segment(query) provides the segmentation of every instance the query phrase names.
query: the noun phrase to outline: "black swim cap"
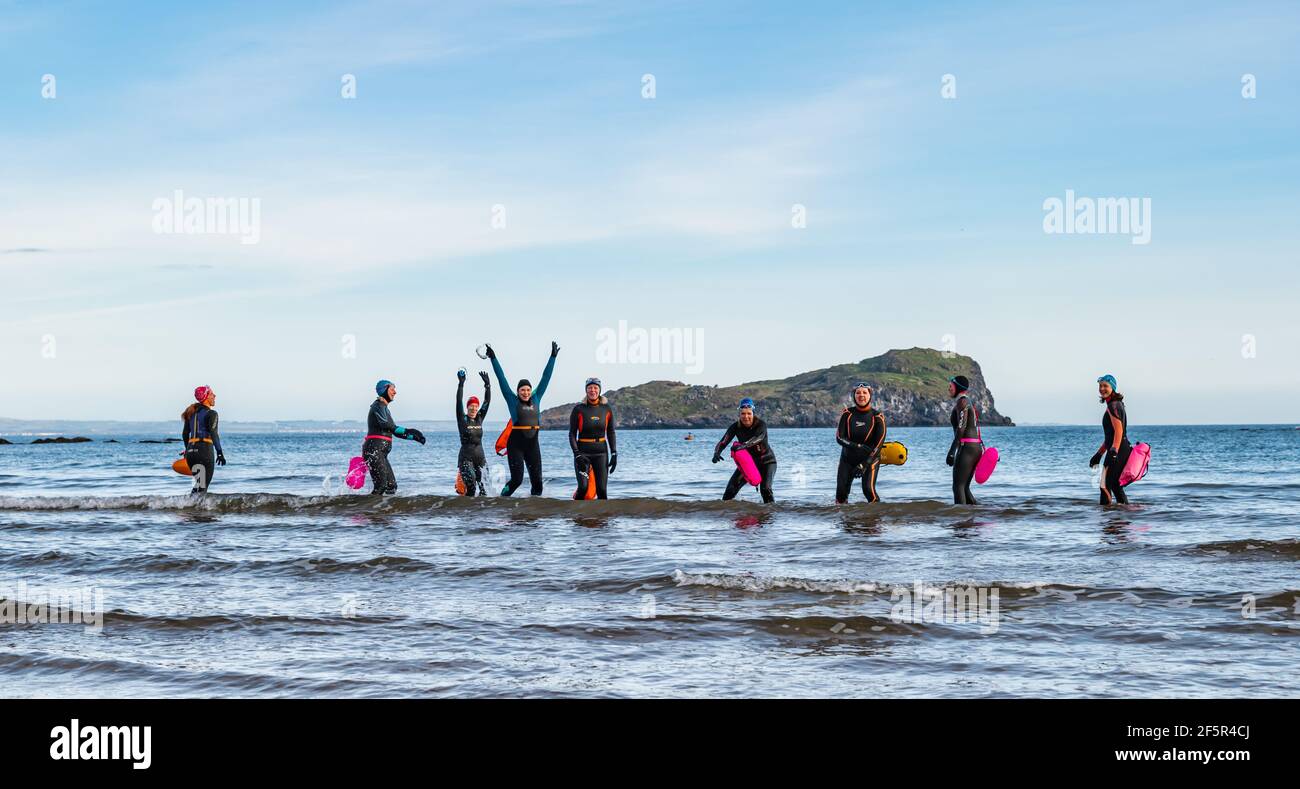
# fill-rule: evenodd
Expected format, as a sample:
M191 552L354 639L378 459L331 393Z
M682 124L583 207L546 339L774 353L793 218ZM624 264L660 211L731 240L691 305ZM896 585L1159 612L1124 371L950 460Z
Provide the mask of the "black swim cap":
M516 387L516 390L525 386L529 386L531 389L531 382L527 379L520 379Z
M965 376L959 375L950 378L949 381L956 385L959 391L963 392L969 390L970 386L969 379Z

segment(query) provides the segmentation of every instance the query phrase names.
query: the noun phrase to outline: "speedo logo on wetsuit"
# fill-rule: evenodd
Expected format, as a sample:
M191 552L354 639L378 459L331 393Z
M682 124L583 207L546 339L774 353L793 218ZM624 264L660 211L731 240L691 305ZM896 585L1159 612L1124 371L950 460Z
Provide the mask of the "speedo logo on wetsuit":
M68 726L55 726L50 733L52 741L49 751L51 760L127 760L133 762L132 769L148 769L151 765L151 726L81 726L78 719L73 718Z

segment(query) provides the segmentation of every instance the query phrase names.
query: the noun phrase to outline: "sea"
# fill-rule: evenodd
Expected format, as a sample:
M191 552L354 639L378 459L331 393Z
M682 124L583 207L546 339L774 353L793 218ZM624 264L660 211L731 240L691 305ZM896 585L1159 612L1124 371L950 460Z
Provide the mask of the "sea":
M1129 433L1153 448L1148 475L1128 488L1129 506L1099 507L1098 480L1087 461L1101 441L1100 426L984 428L985 444L999 448L1001 461L973 507L953 506L945 455L952 433L944 428L895 428L888 435L909 449L907 464L879 470L880 503L833 503L838 449L831 429L773 429L777 503L764 505L750 486L733 503L719 500L733 464L709 462L720 431L622 430L609 501L575 501L571 455L563 431L543 431L544 496L500 497L506 463L489 452L489 497L465 498L453 493L458 438L452 430L429 431L427 445L397 441L390 458L400 485L396 496L376 498L342 484L362 436L349 432L230 434L210 492L199 499L170 467L180 448L155 434L106 434L89 443L32 445L28 435L0 448L0 664L10 697L1297 697L1300 685L1300 431L1294 426L1134 426Z

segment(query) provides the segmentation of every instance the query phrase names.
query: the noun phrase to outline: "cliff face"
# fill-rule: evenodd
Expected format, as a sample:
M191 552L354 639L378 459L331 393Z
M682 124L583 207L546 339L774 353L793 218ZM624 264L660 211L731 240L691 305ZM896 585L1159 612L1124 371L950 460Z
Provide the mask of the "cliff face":
M772 427L834 427L845 406L851 402L851 386L861 380L874 387L873 405L884 412L891 426L924 426L947 425L952 405L947 393L948 377L965 374L971 381L971 394L985 425L1013 425L1012 421L998 413L977 362L969 357L953 354L949 359L937 350L917 348L893 351L853 364L846 364L799 374L785 379L753 382L729 387L693 386L678 382L654 381L605 393L610 404L616 411L616 426L632 428L724 428L734 420L739 400L747 395L755 400L757 413ZM541 421L545 427L567 429L572 403L544 410Z

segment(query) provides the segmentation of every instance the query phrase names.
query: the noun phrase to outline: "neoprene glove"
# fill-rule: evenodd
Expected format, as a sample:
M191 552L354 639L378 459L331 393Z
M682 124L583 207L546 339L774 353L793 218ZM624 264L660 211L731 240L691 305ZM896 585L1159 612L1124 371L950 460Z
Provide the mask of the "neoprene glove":
M417 429L411 428L406 428L405 432L405 436L417 442L422 445L426 444L426 439L422 432Z
M490 344L485 346L486 350L486 353L489 358L495 358L495 352Z
M617 463L617 453L611 453L608 465L608 472L612 474L615 470Z
M223 453L218 453L216 459L217 465L222 466L226 465L226 460Z
M461 369L457 371L457 375L458 379L462 381L466 379L466 374L465 370Z
M490 387L490 379L488 373L485 371L480 371L479 375L483 382L485 387Z
M553 340L552 344L551 357L557 357L560 349L557 343Z
M955 462L955 458L954 454L950 452L946 457L946 465L950 466L954 466Z
M716 464L721 461L722 457L721 452L715 452L712 458L712 462Z
M1104 453L1101 451L1099 451L1093 455L1090 460L1089 465L1090 468L1096 468L1100 463L1102 459Z

